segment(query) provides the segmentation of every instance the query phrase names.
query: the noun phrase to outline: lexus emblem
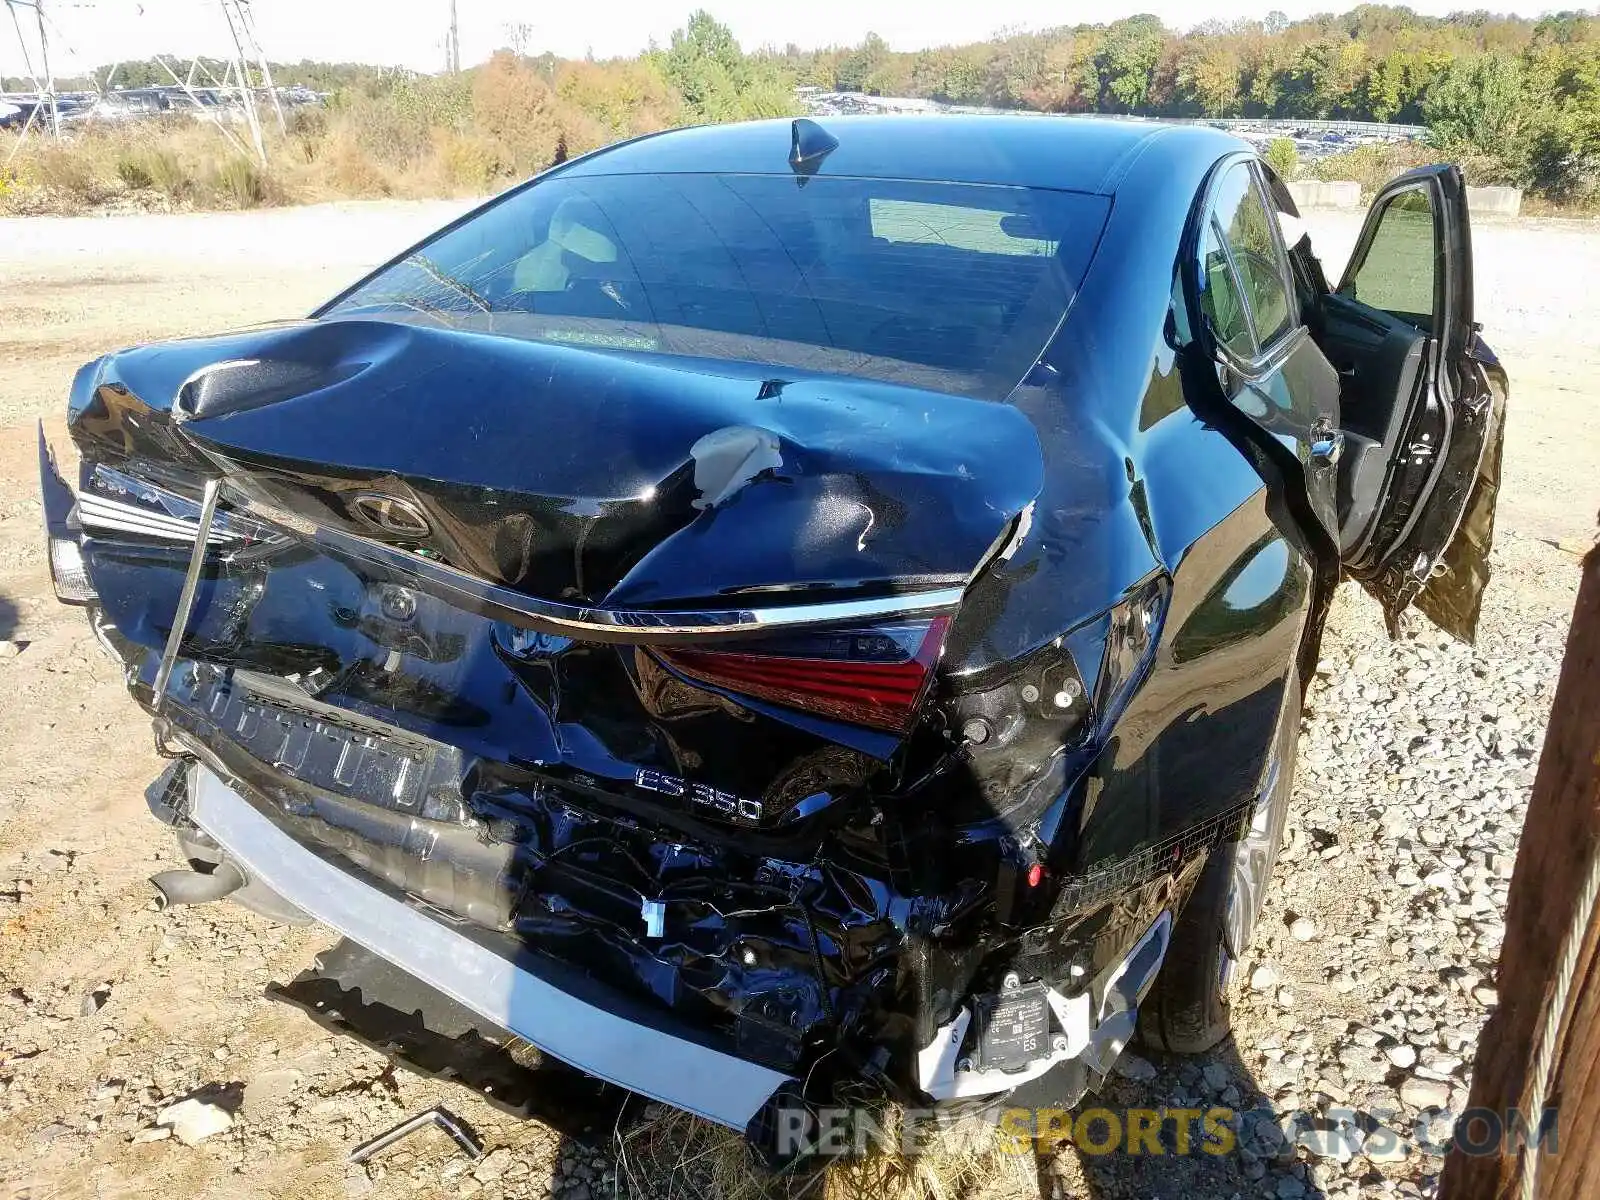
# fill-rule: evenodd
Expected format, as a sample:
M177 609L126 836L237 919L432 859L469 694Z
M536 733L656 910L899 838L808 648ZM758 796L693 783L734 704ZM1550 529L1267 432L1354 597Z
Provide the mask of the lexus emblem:
M411 501L380 493L361 493L352 500L352 509L364 522L390 535L411 539L423 538L431 534L431 526L420 508Z

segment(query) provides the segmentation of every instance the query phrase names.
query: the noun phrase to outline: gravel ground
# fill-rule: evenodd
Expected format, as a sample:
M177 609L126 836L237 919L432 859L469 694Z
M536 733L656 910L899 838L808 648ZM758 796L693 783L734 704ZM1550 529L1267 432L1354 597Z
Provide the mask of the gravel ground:
M535 1124L513 1122L457 1087L416 1077L260 996L266 981L291 977L331 940L317 931L276 929L229 904L157 914L144 881L174 854L145 813L140 791L161 766L115 673L75 613L53 604L38 550L32 420L43 415L59 446L61 400L76 364L110 346L303 311L365 266L444 218L454 207L391 204L228 216L0 222L0 617L0 974L0 1197L159 1195L304 1197L478 1195L488 1199L740 1194L746 1180L736 1148L702 1124L667 1115L624 1140L581 1147ZM1526 221L1477 230L1479 310L1514 379L1501 529L1478 649L1453 646L1419 619L1391 646L1371 601L1347 587L1337 600L1307 711L1290 837L1249 959L1239 966L1235 1040L1192 1061L1129 1057L1096 1105L1249 1109L1237 1153L1187 1156L946 1154L920 1164L883 1163L829 1179L830 1195L887 1195L908 1171L938 1174L948 1195L1146 1197L1432 1195L1443 1120L1419 1120L1430 1105L1459 1110L1478 1028L1491 1004L1505 892L1577 583L1572 548L1588 543L1600 501L1600 432L1578 388L1600 368L1600 299L1588 283L1600 266L1600 240L1592 226ZM436 1102L472 1122L494 1153L472 1166L437 1131L415 1137L361 1169L343 1163L349 1146ZM1312 227L1331 269L1356 235L1354 218L1313 213Z
M1340 590L1307 708L1289 833L1248 960L1239 966L1234 1038L1205 1062L1124 1059L1108 1103L1250 1110L1237 1155L1211 1159L1058 1158L1058 1194L1121 1196L1432 1196L1450 1123L1426 1110L1463 1110L1478 1031L1496 997L1494 982L1508 884L1577 588L1569 558L1537 539L1502 534L1477 649L1456 644L1420 619L1410 620L1398 643L1389 643L1376 605L1354 587Z

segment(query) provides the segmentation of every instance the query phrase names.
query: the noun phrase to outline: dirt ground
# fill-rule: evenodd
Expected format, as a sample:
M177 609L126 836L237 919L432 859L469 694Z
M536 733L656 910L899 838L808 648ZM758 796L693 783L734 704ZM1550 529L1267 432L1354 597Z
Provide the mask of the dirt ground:
M172 864L172 843L147 817L141 791L160 769L147 728L78 612L55 604L42 557L35 451L38 420L63 456L69 453L61 415L73 371L85 360L122 345L299 314L461 208L452 204L346 204L247 214L0 220L0 905L0 1197L163 1195L304 1197L463 1194L543 1196L558 1175L568 1196L612 1195L616 1157L601 1152L589 1163L542 1128L514 1123L459 1089L389 1070L381 1058L260 997L266 981L293 977L329 939L317 932L274 928L229 904L158 914L145 879ZM1573 551L1591 540L1600 503L1600 428L1593 382L1600 370L1600 226L1533 219L1476 229L1478 317L1511 373L1513 391L1500 522L1516 546L1496 603L1548 613L1570 604ZM489 1145L513 1148L500 1175L462 1177L442 1136L431 1132L400 1148L371 1173L344 1165L349 1146L440 1100L472 1121ZM234 1130L194 1148L138 1139L156 1103L203 1089L237 1110ZM1355 216L1313 213L1309 224L1333 276L1360 225ZM987 1195L1050 1187L1024 1174L1023 1181L990 1179Z

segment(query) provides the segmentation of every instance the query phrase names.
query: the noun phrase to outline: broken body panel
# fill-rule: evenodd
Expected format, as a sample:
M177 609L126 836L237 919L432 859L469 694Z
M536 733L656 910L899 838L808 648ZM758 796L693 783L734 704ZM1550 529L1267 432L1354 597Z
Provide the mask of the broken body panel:
M460 321L365 311L114 354L79 372L68 422L83 459L77 502L42 456L51 562L77 554L93 621L168 748L192 761L161 804L202 863L224 862L485 1018L599 1077L753 1132L783 1097L862 1075L907 1100L991 1097L1030 1082L1069 1102L1115 1060L1205 855L1246 830L1278 771L1278 734L1320 626L1331 564L1294 516L1306 484L1202 422L1190 400L1199 350L1172 327L1174 259L1207 171L1237 144L1214 132L1084 126L1079 189L1106 197L1079 279L1002 401L765 362L533 341ZM889 172L911 131L932 139L947 127L861 121L803 185L879 146ZM670 140L649 139L583 161L654 171ZM607 1035L630 1053L597 1050L595 1029L619 1020L675 1048L657 1063L633 1034ZM1027 144L1046 123L998 122L999 144ZM727 134L776 141L788 151L788 124Z

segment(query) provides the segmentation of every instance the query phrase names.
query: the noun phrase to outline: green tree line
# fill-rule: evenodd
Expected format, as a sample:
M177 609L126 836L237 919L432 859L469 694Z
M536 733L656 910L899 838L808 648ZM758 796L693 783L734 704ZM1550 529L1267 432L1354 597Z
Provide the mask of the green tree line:
M573 67L615 77L615 106L628 103L639 89L640 66L668 87L691 119L713 122L783 115L796 111L792 73L771 54L745 54L728 27L699 9L673 34L667 47L652 47L636 59L574 64L550 54L514 54L508 50L498 51L494 62L462 72L466 80L511 58L553 87ZM356 63L335 63L305 60L267 64L277 87L303 86L341 103L353 96L378 97L423 86L429 77L415 71ZM106 93L116 90L174 85L174 77L159 58L111 63L83 75L57 78L59 90ZM227 77L232 66L223 60L200 57L190 80L197 89L212 86ZM0 91L29 92L34 88L31 79L0 76ZM191 59L169 54L164 60L181 74L187 74Z
M746 52L725 25L703 10L694 12L664 47L652 47L636 59L577 64L546 55L513 55L519 69L561 95L574 94L597 131L633 129L656 122L721 121L793 113L797 85L1018 109L1194 117L1340 118L1426 124L1439 153L1465 161L1475 181L1521 184L1560 201L1600 199L1600 18L1578 11L1532 20L1469 11L1433 19L1399 6L1368 4L1295 22L1275 13L1260 21L1206 22L1183 34L1167 28L1153 15L1000 35L986 42L897 52L874 34L852 47ZM335 107L395 94L450 93L445 81L356 63L273 63L274 81L333 94ZM119 87L171 82L154 60L119 64L113 81ZM63 86L98 87L109 75L103 70ZM219 79L225 64L206 63Z
M1184 34L1168 29L1154 16L1138 15L1103 25L1085 24L1001 35L986 42L897 53L870 33L859 46L811 50L788 46L778 59L800 84L873 94L924 97L951 103L1062 112L1089 112L1191 117L1331 118L1426 124L1443 153L1474 158L1480 180L1524 184L1558 198L1581 198L1600 189L1600 18L1576 11L1530 20L1470 11L1432 19L1401 6L1367 4L1338 15L1325 14L1294 22L1274 13L1262 21L1206 22Z

